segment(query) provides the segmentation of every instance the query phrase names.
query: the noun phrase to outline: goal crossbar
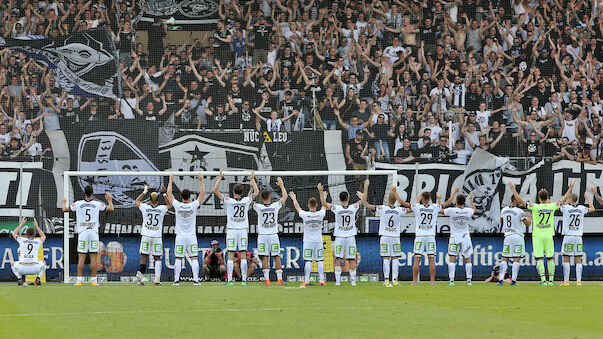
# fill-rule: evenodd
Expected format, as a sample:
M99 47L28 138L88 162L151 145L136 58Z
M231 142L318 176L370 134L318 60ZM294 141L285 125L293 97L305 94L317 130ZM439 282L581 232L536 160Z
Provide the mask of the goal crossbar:
M202 174L205 176L218 176L220 172L216 171L139 171L135 172L129 171L64 171L63 195L66 200L66 204L70 206L69 196L70 178L80 176L169 176L172 174L179 176L195 176ZM269 176L273 177L280 176L375 176L382 175L387 176L392 184L396 183L397 170L347 170L319 171L315 170L313 171L253 171L256 176ZM70 271L70 264L69 241L70 237L69 226L69 212L63 213L64 237L64 244L63 258L64 262L63 269L63 283L69 283ZM250 169L243 171L223 171L223 176L249 176L252 172Z

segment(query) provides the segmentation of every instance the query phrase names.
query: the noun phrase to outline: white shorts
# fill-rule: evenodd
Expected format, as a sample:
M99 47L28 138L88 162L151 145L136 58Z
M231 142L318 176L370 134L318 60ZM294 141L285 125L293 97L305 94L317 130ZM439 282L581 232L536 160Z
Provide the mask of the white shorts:
M335 258L346 259L356 259L356 242L355 237L336 237L334 244L335 248Z
M86 229L78 234L78 242L77 249L78 253L98 253L99 249L99 237L98 233L91 229Z
M428 255L435 255L436 249L436 243L435 236L416 236L414 240L413 250L415 255L421 255L425 253Z
M140 244L139 253L142 254L156 256L154 257L162 256L163 251L162 238L156 237L142 236Z
M319 261L323 261L324 259L324 247L322 242L304 242L303 245L303 259L306 261L313 261L311 260Z
M512 234L504 238L502 256L507 258L518 257L524 257L525 245L524 237L518 234Z
M175 244L175 258L183 258L185 255L185 253L188 253L189 257L198 257L198 245L196 236L190 235L176 235Z
M248 247L248 235L247 230L227 230L226 235L226 247L227 251L246 251Z
M466 234L466 235L459 237L451 237L449 241L448 254L452 256L456 256L461 255L465 258L469 258L473 253L473 249L471 240L470 235Z
M263 235L258 235L257 244L257 250L259 256L276 256L280 255L280 243L278 234L269 234L265 235L261 234Z
M561 250L562 255L569 256L583 256L583 240L581 236L574 236L566 235L563 239Z
M380 255L383 257L401 257L401 245L400 238L398 237L384 236L380 236Z
M45 270L46 266L45 267L45 262L38 262L34 264L24 264L19 262L15 262L13 265L13 271L17 271L18 272L22 275L37 275L43 270Z

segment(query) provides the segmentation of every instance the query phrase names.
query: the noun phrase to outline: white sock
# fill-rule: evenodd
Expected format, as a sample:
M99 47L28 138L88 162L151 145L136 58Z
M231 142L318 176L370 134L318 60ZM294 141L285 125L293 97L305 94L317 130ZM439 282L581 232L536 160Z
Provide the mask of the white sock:
M262 269L265 281L269 281L269 274L270 270L268 269L263 269L263 271Z
M349 272L350 276L350 280L353 282L357 281L356 280L356 270L354 269L355 270L350 270Z
M466 273L466 277L469 282L472 278L472 263L466 263L465 265Z
M399 269L399 261L396 257L396 259L392 259L392 269L391 273L392 277L392 281L398 281Z
M14 265L12 266L11 267L11 268L13 272L18 279L21 279L22 278L22 274L16 269ZM79 280L79 277L78 278Z
M324 275L324 265L323 261L319 261L318 263L317 261L317 265L319 276L319 282L325 282Z
M569 262L564 262L562 263L564 278L564 282L569 282L570 274L571 267Z
M448 265L449 281L454 281L455 277L455 269L456 263L449 263Z
M304 270L305 276L305 280L304 280L306 284L309 283L311 268L312 261L306 261L305 264Z
M339 284L341 280L342 269L341 266L337 265L334 269L335 276L336 280L336 283Z
M576 266L576 281L578 282L582 282L582 278L583 264L581 263L577 263Z
M155 260L155 280L160 281L161 279L162 262L161 260L157 260L156 262Z
M518 262L513 262L512 269L512 281L516 281L517 279L520 268L520 263Z
M178 282L180 278L180 274L182 269L182 259L177 259L175 260L174 269L174 282Z
M91 277L91 282L97 282L97 277L95 276L96 277Z
M84 280L82 276L77 276L77 282L83 282Z
M390 261L392 260L384 258L383 261L383 267L384 281L387 282L389 281L390 271Z
M191 266L193 274L193 280L194 282L198 282L199 280L199 261L196 259L191 261Z
M502 282L504 279L504 277L508 267L508 265L506 261L501 261L500 265L499 280L500 281Z
M245 282L247 281L247 277L248 269L247 260L241 260L240 265L241 271L242 281Z
M227 272L228 282L232 282L233 281L232 276L233 278L234 261L229 259L228 261L227 259Z
M44 274L46 269L46 265L44 264L40 265L42 266L40 271L37 275L38 278L41 278Z
M282 280L282 275L283 271L281 270L276 270L277 278L277 280Z

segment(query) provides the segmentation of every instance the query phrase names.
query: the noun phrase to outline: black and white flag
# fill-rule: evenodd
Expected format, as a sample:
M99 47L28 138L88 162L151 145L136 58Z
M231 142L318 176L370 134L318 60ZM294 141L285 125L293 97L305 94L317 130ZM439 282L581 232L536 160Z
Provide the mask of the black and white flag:
M86 97L121 97L121 80L118 54L114 42L106 28L102 27L53 38L39 39L24 39L0 38L0 47L6 47L17 52L21 52L52 69L58 82L60 88L74 95Z
M473 201L477 211L470 222L469 226L470 232L483 232L490 233L497 229L500 223L500 213L499 184L503 176L503 172L507 166L509 159L495 156L481 148L477 148L473 154L465 170L463 183L461 187L461 193L468 195L473 192Z
M178 26L184 30L213 30L219 19L218 11L220 0L148 0L145 4L145 8L140 22L137 28L148 29L155 18L160 18L164 20L174 19L169 25Z

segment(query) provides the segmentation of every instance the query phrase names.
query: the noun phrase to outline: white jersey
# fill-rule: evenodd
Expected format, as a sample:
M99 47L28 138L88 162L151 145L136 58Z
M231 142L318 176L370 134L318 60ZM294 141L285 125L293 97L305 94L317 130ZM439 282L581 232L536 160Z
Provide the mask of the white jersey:
M198 199L188 203L185 203L175 200L172 204L174 208L176 217L176 221L175 232L176 235L189 235L196 236L196 211L200 205Z
M406 210L401 207L394 207L382 205L379 205L375 207L377 211L380 215L379 234L381 236L399 237L401 232L401 228L400 221L401 217L406 214Z
M100 211L104 211L106 207L104 203L94 200L78 200L71 205L70 209L76 213L76 225L75 232L79 233L87 229L91 229L98 233L100 224L99 221L99 217Z
M249 225L248 220L248 211L253 199L249 197L244 197L239 200L226 196L224 198L224 203L227 209L227 229L231 229L248 230Z
M256 203L252 206L256 212L258 216L257 231L258 235L278 234L278 215L279 211L282 206L281 200L269 204L260 204Z
M444 211L444 214L450 217L450 237L462 237L469 234L468 226L472 216L474 212L471 208L465 207L463 208L454 207L450 208L446 208Z
M26 237L20 236L16 239L19 244L19 250L18 248L19 258L19 263L35 263L39 262L38 257L39 250L43 243L40 239L31 239L31 240Z
M501 211L502 224L503 228L502 230L505 237L510 235L517 234L524 238L525 228L525 224L522 222L527 219L525 214L522 209L514 206L507 206L509 207L504 207Z
M583 235L584 214L588 213L588 208L580 205L574 206L568 204L561 206L560 210L563 214L563 218L562 235L581 236Z
M356 213L360 207L358 203L354 203L345 207L341 205L331 205L331 210L335 215L335 224L334 235L337 237L351 237L357 235L356 220Z
M139 210L141 211L143 218L141 233L142 236L145 236L157 238L162 238L163 221L164 217L167 212L167 206L161 205L153 206L142 202L139 206Z
M314 212L304 211L300 211L299 214L303 221L304 232L303 237L303 242L322 242L322 236L323 220L326 214L326 210L320 210Z
M422 204L412 204L411 209L415 215L415 236L435 236L436 232L436 227L438 214L441 209L441 205L437 204L424 205Z

